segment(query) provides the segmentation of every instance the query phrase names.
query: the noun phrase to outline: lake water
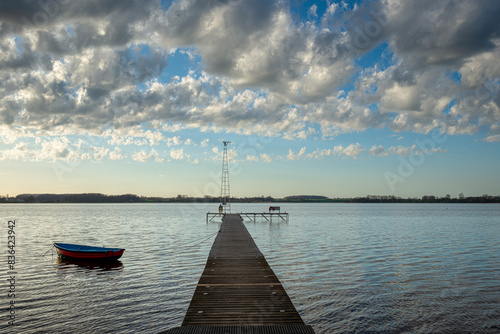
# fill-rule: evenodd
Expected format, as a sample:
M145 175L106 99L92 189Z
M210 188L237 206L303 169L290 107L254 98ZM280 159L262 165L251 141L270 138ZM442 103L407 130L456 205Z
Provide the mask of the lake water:
M248 230L278 276L305 322L313 327L317 333L401 333L450 333L463 332L500 333L500 205L388 204L285 204L280 207L290 213L290 221L286 223L246 223ZM0 299L2 312L0 333L156 333L180 325L206 261L207 256L219 227L217 223L206 223L205 212L218 210L216 204L1 204L0 210L2 214L0 246L4 255L1 268ZM52 242L62 242L127 248L120 262L113 266L83 266L59 261L50 250ZM8 298L7 236L9 219L15 219L16 253L15 298ZM269 204L232 204L233 212L264 212ZM8 309L11 299L15 302L15 327L8 326Z

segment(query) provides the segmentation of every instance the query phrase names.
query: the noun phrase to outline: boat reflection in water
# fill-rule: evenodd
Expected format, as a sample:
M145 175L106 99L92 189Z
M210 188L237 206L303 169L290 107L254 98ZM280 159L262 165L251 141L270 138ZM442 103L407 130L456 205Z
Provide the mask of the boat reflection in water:
M121 261L115 261L112 263L101 263L63 260L59 256L54 267L55 271L55 282L66 291L71 291L75 298L79 298L80 302L86 302L95 298L95 294L110 285L115 285L123 273L124 266ZM94 296L89 299L81 296Z
M68 260L58 257L55 268L57 270L62 270L72 268L86 270L84 269L99 271L119 271L123 270L124 266L122 262L118 260L111 262L94 262L74 261Z

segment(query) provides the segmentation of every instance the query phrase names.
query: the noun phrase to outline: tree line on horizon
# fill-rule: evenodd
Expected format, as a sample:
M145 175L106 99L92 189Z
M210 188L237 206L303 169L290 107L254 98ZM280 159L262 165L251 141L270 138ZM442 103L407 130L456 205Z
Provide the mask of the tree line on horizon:
M403 198L391 195L387 196L381 196L367 195L366 197L344 198L329 198L325 196L311 195L303 195L287 196L283 198L274 198L270 196L244 197L230 197L230 203L237 203L287 202L332 203L338 202L341 203L500 203L500 196L492 196L487 194L480 196L474 196L466 197L461 193L458 198L453 198L448 194L442 197L438 197L433 195L425 195L420 198ZM0 197L0 202L7 203L17 202L20 203L149 203L188 203L192 202L199 203L219 203L221 198L212 196L196 197L192 197L180 194L175 197L150 197L140 196L133 194L111 195L107 195L99 193L83 193L79 194L21 194L14 197Z

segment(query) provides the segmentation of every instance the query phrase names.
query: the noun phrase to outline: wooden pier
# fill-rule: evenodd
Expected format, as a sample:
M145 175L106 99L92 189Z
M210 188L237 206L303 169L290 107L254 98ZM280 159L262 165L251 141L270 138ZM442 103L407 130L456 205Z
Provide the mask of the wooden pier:
M243 212L238 214L245 220L251 221L254 222L273 222L273 216L274 218L274 222L288 222L289 220L289 214L285 212L284 213L276 212L278 213L273 212L267 213L268 212L258 213L243 213Z
M270 212L250 213L246 213L242 212L236 214L240 215L240 217L246 221L257 222L268 222L272 223L274 217L274 222L289 222L289 214L285 212ZM208 212L206 217L207 223L219 219L221 219L223 215L218 213L212 213Z
M314 334L312 327L306 326L295 308L281 283L256 245L253 239L242 222L242 217L238 214L225 214L222 219L222 225L209 254L205 268L198 283L181 327L172 329L163 333L174 334L194 333L198 334L213 333L227 333L264 334L271 333L294 334Z

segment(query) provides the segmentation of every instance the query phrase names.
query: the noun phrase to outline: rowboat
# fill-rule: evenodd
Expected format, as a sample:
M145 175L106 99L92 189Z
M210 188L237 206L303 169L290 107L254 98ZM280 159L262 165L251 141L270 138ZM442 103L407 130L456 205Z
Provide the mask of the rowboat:
M76 261L97 261L102 262L115 261L119 259L124 253L125 249L115 248L98 247L81 245L61 243L53 243L60 257L65 260Z

